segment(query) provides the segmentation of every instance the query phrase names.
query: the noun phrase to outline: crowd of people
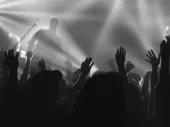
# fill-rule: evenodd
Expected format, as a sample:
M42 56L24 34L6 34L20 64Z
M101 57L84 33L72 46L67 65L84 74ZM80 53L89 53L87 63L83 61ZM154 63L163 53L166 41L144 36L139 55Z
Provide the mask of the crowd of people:
M160 43L160 52L157 57L152 49L146 55L146 61L150 63L152 67L152 70L147 72L144 77L132 72L135 67L133 63L129 60L125 65L126 57L126 50L121 47L117 50L115 57L111 58L107 62L110 68L110 72L97 71L92 76L88 76L94 63L92 58L88 57L82 62L81 67L74 71L71 71L67 68L65 77L60 70L53 70L47 67L44 58L37 63L39 69L31 73L31 61L35 54L31 51L27 51L26 56L27 57L22 75L18 78L19 59L21 59L19 53L14 49L9 49L5 46L1 46L0 53L0 123L2 127L11 126L20 126L24 127L29 126L45 126L54 127L52 126L65 127L69 126L80 127L108 126L125 127L164 127L169 125L169 103L168 99L169 95L169 90L170 78L169 72L170 40L170 36L168 36ZM65 62L68 67L72 67L72 63L69 60ZM114 59L116 60L117 66L117 71L115 71L114 64Z

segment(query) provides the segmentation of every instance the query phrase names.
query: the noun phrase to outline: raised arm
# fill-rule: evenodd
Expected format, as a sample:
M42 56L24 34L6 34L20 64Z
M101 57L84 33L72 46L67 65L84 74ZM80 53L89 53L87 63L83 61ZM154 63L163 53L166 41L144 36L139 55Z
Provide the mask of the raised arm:
M65 62L66 68L65 73L66 71L66 78L68 82L72 87L73 85L73 77L74 73L72 71L73 68L72 63L70 60L66 60Z
M154 52L152 51L154 50L151 50L147 52L149 53L145 55L147 56L146 62L147 60L152 66L151 81L151 93L149 99L148 112L147 116L149 120L152 114L153 116L155 113L155 88L158 82L158 72L157 74L158 67L160 63L160 54L157 58Z
M25 66L23 72L23 74L21 76L19 81L19 85L23 85L27 83L25 82L27 82L30 71L32 56L33 58L33 52L32 51L28 51L26 54L27 57Z
M155 86L158 82L158 72L157 74L158 67L160 63L160 56L161 58L160 54L157 58L154 52L152 51L154 50L152 50L148 51L148 55L147 53L146 55L148 59L145 60L148 61L152 66L151 82L151 88L154 88Z
M116 60L118 67L119 72L122 80L124 86L125 84L125 87L128 83L127 72L126 74L125 64L124 66L125 62L126 52L124 48L120 47L117 51L116 55L114 56L116 56Z
M167 39L167 41L164 40L164 42L163 40L160 46L160 49L161 53L160 51L161 61L161 65L159 79L159 89L161 90L165 90L168 85L169 81L169 63L170 49L169 50L170 46L170 37L166 37Z
M9 50L8 53L6 51L5 56L5 64L9 69L9 74L8 87L7 92L12 93L10 92L15 92L17 88L18 79L17 75L18 63L18 57L19 53L17 51L16 55L15 55L13 50Z
M8 70L9 70L7 66L5 64L5 52L7 52L7 48L8 47L2 46L0 50L0 68L3 74L3 80L2 78L4 86L6 83L7 85L8 75Z
M144 80L141 91L143 97L146 98L149 96L148 90L149 88L149 82L151 78L151 73L153 72L149 71L145 74L144 79Z
M90 71L92 66L93 66L94 63L92 62L92 58L88 57L89 58L85 58L87 59L82 63L81 68L81 74L78 79L74 85L74 87L72 89L62 101L63 101L64 105L61 106L65 107L68 111L70 113L72 112L72 108L74 104L74 101L76 96L84 87L86 78Z

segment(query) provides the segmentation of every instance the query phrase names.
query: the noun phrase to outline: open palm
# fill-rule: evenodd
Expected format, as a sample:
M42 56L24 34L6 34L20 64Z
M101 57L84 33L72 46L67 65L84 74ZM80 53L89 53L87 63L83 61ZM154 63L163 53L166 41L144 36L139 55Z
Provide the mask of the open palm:
M158 66L160 63L160 53L158 57L156 57L155 52L154 54L153 50L148 51L148 54L146 54L147 57L146 61L147 61L154 67L158 67Z

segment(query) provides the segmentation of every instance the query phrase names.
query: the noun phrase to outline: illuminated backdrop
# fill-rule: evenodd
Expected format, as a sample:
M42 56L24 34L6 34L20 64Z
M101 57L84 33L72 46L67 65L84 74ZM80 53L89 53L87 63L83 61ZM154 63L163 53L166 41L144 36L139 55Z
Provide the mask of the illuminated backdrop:
M83 60L88 56L92 56L96 65L93 69L93 71L97 68L105 70L109 70L105 61L110 57L114 57L117 48L120 46L124 47L127 51L127 60L131 60L135 64L137 73L144 75L145 71L151 66L145 61L145 55L148 49L153 49L157 53L159 53L159 45L166 34L165 29L169 24L169 10L170 0L0 0L0 19L1 33L4 38L5 34L2 32L12 33L20 37L22 37L27 30L39 19L40 23L23 41L21 45L21 49L25 50L29 39L39 28L47 28L50 17L53 16L59 17L60 23L57 33L62 39L63 45L62 43L63 49L71 56L60 54L57 50L51 49L42 45L42 49L38 51L37 56L42 57L51 63L51 66L56 67L64 67L63 63L65 59L71 59L77 68ZM55 54L56 58L55 58L49 54ZM6 41L0 43L8 43ZM15 44L15 41L10 42Z

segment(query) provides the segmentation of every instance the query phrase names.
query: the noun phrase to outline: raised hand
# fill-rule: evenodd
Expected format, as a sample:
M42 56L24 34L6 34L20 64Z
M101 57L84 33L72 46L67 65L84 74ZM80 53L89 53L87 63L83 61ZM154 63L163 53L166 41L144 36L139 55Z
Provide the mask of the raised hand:
M128 73L132 71L135 67L133 63L130 61L128 61L126 65L126 72Z
M33 57L34 53L31 51L29 51L26 53L27 59L31 59Z
M124 48L120 47L117 51L116 56L115 54L117 64L119 67L122 66L124 66L125 60L126 52Z
M73 69L73 66L71 61L70 60L66 60L65 63L67 69Z
M74 83L73 80L73 74L75 73L72 72L73 68L72 63L70 60L66 60L65 63L66 67L66 71L65 71L67 76L66 77L67 80L69 84L73 84ZM71 69L71 70L70 71L70 69Z
M81 67L81 71L84 76L87 76L89 73L94 63L93 61L92 63L92 58L91 57L87 57L85 61L83 63L82 61Z
M169 57L170 55L170 49L169 51L170 47L170 36L166 36L166 40L163 40L160 46L160 53L161 57Z
M5 65L11 70L15 70L16 71L18 67L18 57L19 53L17 51L16 55L14 55L14 51L10 49L7 54L7 52L5 52Z
M3 67L5 61L4 57L5 59L5 52L7 51L7 47L3 46L1 46L0 51L0 67Z
M156 56L154 52L152 51L154 50L150 50L150 52L149 50L147 55L146 53L147 58L146 61L148 61L152 66L153 67L158 67L158 66L160 63L160 59L161 55L159 53L158 59Z
M77 69L73 74L73 79L72 77L73 83L76 82L79 77L81 73L81 68Z
M37 65L41 71L44 70L46 70L46 65L44 59L41 59L37 64Z
M116 69L114 65L114 58L111 58L107 60L107 64L112 71L115 71Z

